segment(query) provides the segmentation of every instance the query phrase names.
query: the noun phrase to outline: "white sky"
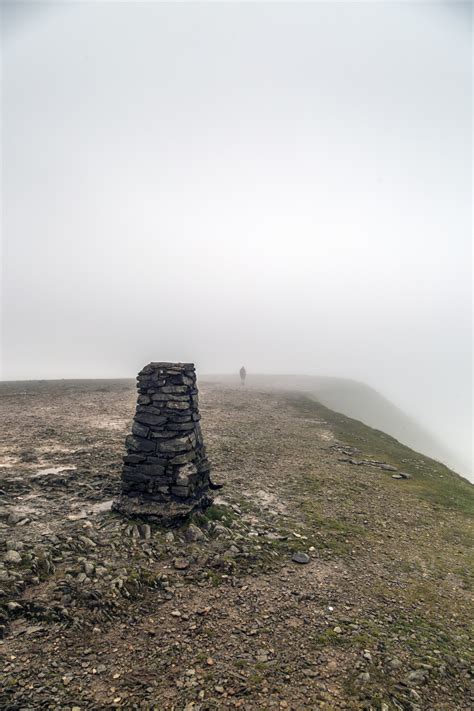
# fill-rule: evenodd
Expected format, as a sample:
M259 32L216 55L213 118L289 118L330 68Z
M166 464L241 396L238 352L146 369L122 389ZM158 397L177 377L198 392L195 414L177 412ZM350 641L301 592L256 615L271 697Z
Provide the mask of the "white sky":
M468 459L471 443L472 351L471 328L471 6L467 3L89 3L3 3L3 143L3 378L130 377L148 360L193 360L201 372L237 370L244 362L248 371L323 374L350 377L370 383Z

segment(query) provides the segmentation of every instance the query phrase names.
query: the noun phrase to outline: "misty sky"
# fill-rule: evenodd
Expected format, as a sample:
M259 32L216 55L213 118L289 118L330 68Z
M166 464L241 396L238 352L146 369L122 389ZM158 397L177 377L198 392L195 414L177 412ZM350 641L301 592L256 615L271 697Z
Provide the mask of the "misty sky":
M359 379L373 386L468 459L471 442L472 351L471 330L471 6L465 3L73 3L2 3L3 293L2 377L8 379L74 377L132 377L148 360L194 360L200 373L235 371L244 363L249 371L333 375Z

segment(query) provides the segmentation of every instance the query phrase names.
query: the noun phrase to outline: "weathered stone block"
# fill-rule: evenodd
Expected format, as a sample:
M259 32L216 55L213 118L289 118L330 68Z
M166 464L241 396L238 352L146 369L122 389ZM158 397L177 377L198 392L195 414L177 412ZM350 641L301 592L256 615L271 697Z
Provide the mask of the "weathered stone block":
M195 422L189 422L179 423L169 422L167 426L169 431L176 433L179 432L193 431L195 428Z
M138 422L134 422L133 426L132 427L132 433L137 436L145 438L147 438L148 435L150 431L150 428Z
M183 415L184 414L171 413L173 414L169 414L167 418L168 422L179 423L183 423L192 422L193 420L191 414L187 414Z
M189 463L183 466L179 466L175 468L175 485L180 486L188 486L192 480L194 480L198 475L198 469L193 463Z
M188 486L172 486L171 489L171 493L181 498L185 498L189 496L190 491L190 487Z
M197 455L195 451L191 451L186 453L177 455L168 461L172 465L180 465L188 463L193 461L196 459Z
M135 452L150 452L155 451L156 443L153 441L132 435L126 437L125 444L128 451Z
M168 465L168 460L163 457L160 457L152 455L147 455L146 458L146 463L149 464L156 464L165 467Z
M157 464L150 464L144 463L146 464L138 464L133 467L133 470L146 475L150 477L164 476L165 472L165 467Z
M157 452L170 453L186 452L192 450L192 444L189 436L185 438L176 438L157 442Z
M168 401L166 404L166 409L169 410L175 410L179 411L186 410L190 410L191 413L193 409L189 407L189 401L185 400L182 401Z
M124 464L129 464L138 464L136 463L144 462L146 458L146 454L128 454L123 457Z
M133 481L141 483L146 483L150 481L150 477L147 475L138 471L134 466L134 468L128 467L124 467L122 474L122 479L129 482Z
M166 417L162 415L154 414L147 412L143 412L141 411L136 413L135 417L135 421L142 424L153 426L158 426L166 423Z
M174 431L170 431L166 429L165 430L162 426L152 431L151 432L150 436L154 439L169 439L175 437L178 433Z
M140 404L144 405L152 403L151 402L151 398L147 395L140 395L137 400L137 403Z
M190 389L187 386L183 385L167 385L162 388L162 393L167 394L188 394Z

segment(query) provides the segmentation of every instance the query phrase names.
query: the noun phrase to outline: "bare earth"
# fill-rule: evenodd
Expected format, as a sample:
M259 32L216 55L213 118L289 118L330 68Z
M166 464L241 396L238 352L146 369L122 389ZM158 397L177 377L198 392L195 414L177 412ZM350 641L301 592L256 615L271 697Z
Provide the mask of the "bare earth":
M118 492L124 439L131 426L136 396L133 381L61 381L1 384L2 426L0 446L0 568L3 687L0 691L1 709L107 709L112 708L202 711L209 709L284 709L465 710L472 709L470 639L472 564L470 558L473 487L441 465L406 448L387 436L333 412L298 393L268 392L211 383L200 383L202 426L215 480L226 483L214 506L189 527L167 531L110 513L110 502ZM291 561L295 551L310 555L308 565ZM387 464L410 475L410 479L395 479Z

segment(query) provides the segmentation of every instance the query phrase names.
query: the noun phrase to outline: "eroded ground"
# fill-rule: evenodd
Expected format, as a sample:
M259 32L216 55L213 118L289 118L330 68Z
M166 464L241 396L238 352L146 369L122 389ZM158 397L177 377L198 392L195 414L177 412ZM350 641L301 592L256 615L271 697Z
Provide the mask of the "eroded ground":
M189 527L166 532L139 521L126 521L108 509L118 490L123 443L133 416L136 395L133 381L67 381L2 384L2 433L0 457L2 631L3 687L0 704L3 709L82 709L131 708L198 711L209 709L352 709L469 710L470 563L472 487L440 465L405 448L389 438L300 396L200 383L202 425L215 480L226 483L215 505ZM392 471L364 463L370 460L387 464L409 474L411 479L394 479ZM310 556L308 565L291 562L297 550Z

